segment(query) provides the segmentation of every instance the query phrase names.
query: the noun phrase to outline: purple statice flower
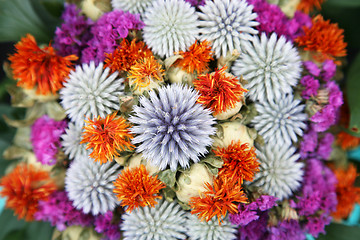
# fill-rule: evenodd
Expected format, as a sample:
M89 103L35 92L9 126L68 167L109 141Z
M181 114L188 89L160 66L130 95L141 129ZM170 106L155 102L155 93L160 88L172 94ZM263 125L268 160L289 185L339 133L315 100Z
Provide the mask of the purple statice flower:
M187 2L191 4L192 6L196 7L205 5L205 0L185 0L185 2Z
M267 226L269 217L267 211L265 211L260 214L258 219L254 221L250 222L250 223L243 227L240 227L238 233L238 240L263 240L267 232Z
M113 218L113 212L111 211L109 211L104 214L105 215L100 215L96 216L94 224L95 226L95 231L99 233L104 235L106 240L115 240L120 239L121 235L119 226L117 225L119 224L113 224L112 220Z
M313 129L317 132L323 132L327 130L328 128L334 124L335 124L336 120L337 108L336 108L332 105L327 105L313 115L310 119L313 123L312 125Z
M311 28L312 24L312 22L311 17L307 14L303 13L300 11L296 11L293 18L290 20L289 21L287 25L287 29L292 40L295 40L296 38L301 36L305 34L304 30L304 26Z
M325 60L323 64L322 72L321 75L324 81L329 81L335 75L336 71L336 64L331 60Z
M61 26L56 28L54 40L54 46L58 51L61 56L65 56L73 54L80 56L81 51L83 50L86 45L86 43L91 37L89 30L92 21L82 16L80 12L81 10L77 8L75 4L69 4L65 3L65 9L62 15L63 22Z
M312 75L318 77L320 75L321 71L321 70L314 62L310 61L306 61L304 62L303 63L303 64L307 71Z
M305 159L310 157L324 159L328 159L332 151L332 144L334 141L334 136L330 133L326 133L322 136L318 135L318 134L314 129L310 127L307 133L303 136L303 140L300 144L300 155L302 159Z
M304 99L308 99L313 96L317 96L317 92L320 86L319 80L316 79L310 75L305 75L300 81L300 82L305 88L302 92L302 96Z
M343 97L342 92L337 84L333 81L326 83L326 88L329 92L329 97L328 101L330 105L334 106L335 108L339 108L343 103Z
M321 139L319 142L317 150L317 155L322 159L327 159L329 158L332 151L332 143L334 142L335 138L332 133L325 133L325 134Z
M250 209L252 204L254 205L253 203L249 204L244 204L240 203L238 206L238 213L234 214L229 214L229 219L232 224L236 225L245 226L249 224L251 222L258 219L259 217L256 210L255 211Z
M268 237L265 239L270 240L289 240L287 239L296 240L302 240L306 239L305 233L303 231L298 221L294 220L289 220L291 221L284 221L280 222L277 226L270 227Z
M79 225L85 227L90 226L93 222L93 216L88 214L84 214L83 212L78 210L74 208L72 202L68 198L66 192L62 191L56 191L52 193L47 201L39 201L38 210L35 214L35 219L41 221L46 221L50 222L52 226L56 226L59 231L63 231L68 227L74 225Z
M298 210L298 214L301 216L307 216L315 214L320 208L321 200L321 195L322 193L318 190L313 188L313 186L304 186L302 190L302 196L298 198L299 202L295 205Z
M302 159L305 159L311 153L315 152L316 149L318 144L318 136L317 132L310 127L307 133L305 134L304 134L302 142L300 144L300 155Z
M56 155L59 148L61 148L60 136L64 133L67 126L67 122L63 120L64 121L56 121L50 118L46 115L44 115L37 119L31 127L31 141L33 146L33 150L36 156L37 160L43 164L52 165L56 164Z
M308 217L307 219L308 221L305 227L305 228L309 234L310 234L316 238L320 235L318 234L321 233L325 234L325 226L329 224L330 224L332 218L329 216L325 214L323 214L318 217Z
M91 28L91 33L93 34L93 38L88 41L88 46L83 52L82 59L82 63L88 63L93 59L97 64L105 59L105 53L110 53L114 51L119 44L120 40L127 37L130 30L139 30L144 27L144 23L140 19L140 14L132 14L128 12L124 12L120 10L114 10L114 11L106 13L100 17L97 21Z
M265 211L272 208L273 207L277 205L276 202L277 198L273 196L267 195L263 195L256 199L256 203L260 211Z

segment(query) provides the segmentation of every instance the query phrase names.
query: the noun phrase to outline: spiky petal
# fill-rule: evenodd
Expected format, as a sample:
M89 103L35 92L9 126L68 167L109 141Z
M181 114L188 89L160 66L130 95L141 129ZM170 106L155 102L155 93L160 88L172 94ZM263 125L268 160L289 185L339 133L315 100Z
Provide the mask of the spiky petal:
M65 129L65 133L61 136L62 140L61 142L64 153L68 155L70 159L76 159L81 157L82 156L87 156L90 154L89 150L86 150L86 144L80 144L81 140L82 131L82 127L80 126L74 125L74 124L70 122L67 129Z
M151 6L152 2L154 2L154 0L111 0L111 4L113 8L114 9L118 9L120 10L127 11L133 14L139 14L143 15L143 14L147 8Z

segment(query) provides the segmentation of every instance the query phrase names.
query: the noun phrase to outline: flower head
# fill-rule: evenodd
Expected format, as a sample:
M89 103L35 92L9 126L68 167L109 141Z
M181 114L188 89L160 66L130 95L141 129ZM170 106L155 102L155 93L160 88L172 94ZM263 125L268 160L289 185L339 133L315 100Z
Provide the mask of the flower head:
M114 183L115 187L113 191L116 195L118 201L121 201L121 206L126 207L126 211L131 212L136 208L148 206L153 207L158 203L155 199L162 199L158 192L162 189L166 187L156 176L154 177L149 174L144 165L139 165L141 166L131 169L128 168L123 170Z
M36 87L36 93L45 95L48 94L54 94L63 87L63 83L71 70L72 70L73 65L71 61L75 61L79 58L75 55L71 55L64 57L59 56L51 45L42 48L38 47L35 38L31 35L27 33L26 37L21 38L21 41L15 44L16 52L12 55L9 58L13 72L13 77L18 81L17 85L27 89L32 89Z
M321 9L321 4L325 1L323 0L301 0L298 6L297 5L297 9L307 14L308 14L315 9L315 8L319 10Z
M14 170L0 179L0 186L3 188L0 192L0 196L7 198L6 207L10 208L14 210L19 219L23 218L27 221L31 221L34 219L34 215L38 210L38 204L40 200L46 201L51 193L56 190L56 186L53 181L50 177L49 173L45 171L37 169L32 165L18 164Z
M198 95L192 88L177 84L173 84L168 86L160 88L158 96L154 91L149 91L150 99L148 99L144 96L140 97L140 106L134 106L134 115L129 118L129 121L136 125L131 128L131 132L138 135L132 140L133 144L140 144L136 149L137 152L142 152L144 158L162 170L169 165L171 170L175 171L179 163L182 168L189 167L190 161L199 162L199 155L203 155L209 151L205 148L213 143L210 135L215 134L215 128L211 126L214 124L215 120L211 115L209 110L204 108L201 104L197 104Z
M114 218L114 213L111 211L109 211L102 215L98 215L94 221L95 231L102 234L107 237L105 238L108 240L116 240L120 239L121 235L120 229L117 222L113 220Z
M243 99L244 94L248 91L243 88L239 81L236 77L226 72L225 73L226 67L221 68L221 69L209 74L203 75L198 76L198 80L195 80L194 83L195 89L199 91L200 95L197 101L210 109L216 114L223 112L231 108L235 107L235 104Z
M92 149L93 150L89 157L93 158L96 162L105 163L109 161L112 161L115 156L119 156L118 151L123 151L127 149L132 150L134 146L130 142L133 136L129 133L129 129L130 125L127 124L125 119L121 117L116 116L117 113L113 113L105 118L101 118L100 116L93 120L89 119L85 120L86 124L84 128L81 144L83 143L87 143L87 149Z
M162 57L166 56L167 57L171 56L175 52L184 51L194 42L198 35L198 18L196 13L195 15L195 8L188 3L182 0L155 0L151 7L146 10L144 17L145 26L143 32L144 41L152 50L156 54Z
M360 137L357 137L353 136L346 132L342 131L338 133L336 139L336 144L342 148L344 150L349 150L354 149L358 146L360 145Z
M120 10L127 11L133 14L139 14L143 15L146 9L152 5L152 2L154 2L154 0L111 0L111 4L114 10L115 9Z
M244 41L251 40L253 35L258 33L258 31L252 27L256 27L259 23L255 21L257 14L252 12L254 6L247 4L246 0L215 0L213 1L207 0L204 6L199 7L201 11L199 14L200 20L199 26L201 35L200 39L212 42L212 48L217 58L224 56L236 49L238 51L242 50L242 44Z
M66 155L68 155L70 159L76 159L81 157L82 156L88 156L89 154L89 150L86 150L86 144L81 144L81 137L83 130L84 129L80 126L74 125L71 121L68 125L68 128L65 129L65 133L61 136L62 139L61 144L64 151Z
M283 94L292 93L292 86L296 85L301 75L301 62L300 57L296 49L290 41L286 41L285 37L282 36L278 38L275 32L268 37L263 32L260 37L254 37L252 41L246 42L242 45L243 49L243 52L235 62L232 71L237 76L243 75L243 78L249 82L245 86L249 91L249 96L252 100L256 100L263 102L267 99L268 101L272 101L276 99L280 99Z

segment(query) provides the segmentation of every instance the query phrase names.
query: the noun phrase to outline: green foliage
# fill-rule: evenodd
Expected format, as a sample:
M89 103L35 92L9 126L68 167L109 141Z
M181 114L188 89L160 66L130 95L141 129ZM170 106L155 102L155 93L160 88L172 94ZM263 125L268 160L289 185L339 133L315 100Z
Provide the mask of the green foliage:
M352 227L341 224L332 223L325 228L326 232L326 235L322 235L318 238L316 239L321 240L356 240L360 239L360 228L358 227Z

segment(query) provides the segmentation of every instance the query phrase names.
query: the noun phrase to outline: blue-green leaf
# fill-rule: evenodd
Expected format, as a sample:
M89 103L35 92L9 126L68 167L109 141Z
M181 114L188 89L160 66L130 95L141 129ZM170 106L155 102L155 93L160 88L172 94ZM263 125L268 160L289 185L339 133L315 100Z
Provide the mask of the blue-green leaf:
M347 74L346 88L346 92L347 100L349 105L350 113L350 121L349 128L348 130L350 134L360 137L360 96L359 92L360 88L360 54L358 54L356 58L353 62Z

